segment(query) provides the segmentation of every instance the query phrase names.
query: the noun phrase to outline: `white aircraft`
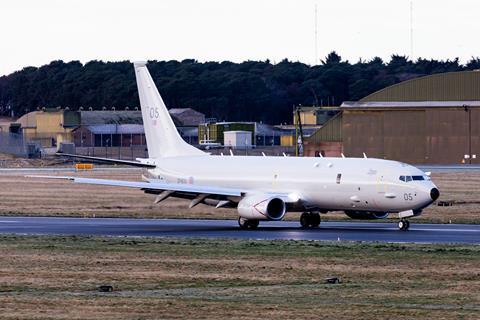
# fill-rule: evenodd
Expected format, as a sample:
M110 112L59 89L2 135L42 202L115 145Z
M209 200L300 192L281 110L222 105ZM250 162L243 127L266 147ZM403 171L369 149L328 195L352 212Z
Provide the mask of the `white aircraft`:
M271 221L282 220L287 212L301 212L300 223L303 228L319 227L321 214L331 211L344 211L347 216L356 219L384 219L391 213L398 213L400 230L409 230L408 218L420 215L423 209L439 198L439 191L426 173L412 166L400 162L366 158L343 158L244 156L213 156L186 143L180 136L154 83L144 62L136 62L134 65L148 150L149 158L130 161L70 155L74 157L144 167L148 168L148 176L142 176L145 181L139 182L73 177L45 177L56 179L67 179L77 183L137 188L147 193L156 195L155 204L171 197L191 199L190 208L201 203L217 207L236 208L239 216L238 223L242 229L256 229L260 220Z

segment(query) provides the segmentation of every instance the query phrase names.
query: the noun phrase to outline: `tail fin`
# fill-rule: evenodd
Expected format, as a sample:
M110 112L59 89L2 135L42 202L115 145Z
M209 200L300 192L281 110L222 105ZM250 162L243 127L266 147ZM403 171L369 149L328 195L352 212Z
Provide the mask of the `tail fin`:
M204 152L190 145L183 140L179 134L158 91L154 83L146 66L146 62L134 62L135 72L145 133L149 155L150 158L172 157L181 156L207 155Z

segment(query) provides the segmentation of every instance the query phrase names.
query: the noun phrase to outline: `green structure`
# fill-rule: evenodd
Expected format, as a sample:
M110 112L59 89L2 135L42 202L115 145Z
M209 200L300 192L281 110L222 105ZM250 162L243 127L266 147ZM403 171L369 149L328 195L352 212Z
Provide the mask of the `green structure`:
M255 139L255 123L228 122L219 122L217 123L208 123L199 125L198 130L198 135L200 144L205 142L214 143L219 143L224 146L224 131L248 131L252 132L252 140L251 144L255 144L254 137Z
M480 100L480 71L466 71L462 72L456 72L436 74L428 76L417 78L399 83L378 91L363 98L358 102L365 102L394 101L398 102L413 101L465 101Z

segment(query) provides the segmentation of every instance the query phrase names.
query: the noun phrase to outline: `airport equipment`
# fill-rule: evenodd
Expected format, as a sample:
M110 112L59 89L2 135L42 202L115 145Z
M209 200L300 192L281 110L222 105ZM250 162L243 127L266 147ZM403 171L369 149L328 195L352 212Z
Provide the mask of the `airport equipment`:
M75 164L75 168L78 172L78 170L93 170L94 165L91 163L77 163Z
M235 149L243 149L252 148L252 132L248 131L244 131L238 130L240 131L225 131L224 134L224 138L225 146L227 147L231 147Z

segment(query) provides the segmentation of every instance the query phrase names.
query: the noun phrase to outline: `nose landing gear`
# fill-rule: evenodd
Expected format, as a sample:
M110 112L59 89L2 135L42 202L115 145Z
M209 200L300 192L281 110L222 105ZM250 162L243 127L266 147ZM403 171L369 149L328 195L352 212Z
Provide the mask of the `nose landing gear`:
M398 222L398 226L399 230L404 231L408 231L410 226L410 224L408 220L406 219L402 219Z
M255 229L257 228L259 224L259 220L248 219L242 218L244 217L239 217L238 222L240 229L244 230L251 229Z
M310 228L315 228L319 226L321 222L320 214L317 212L303 212L300 217L300 223L301 227L305 229Z

